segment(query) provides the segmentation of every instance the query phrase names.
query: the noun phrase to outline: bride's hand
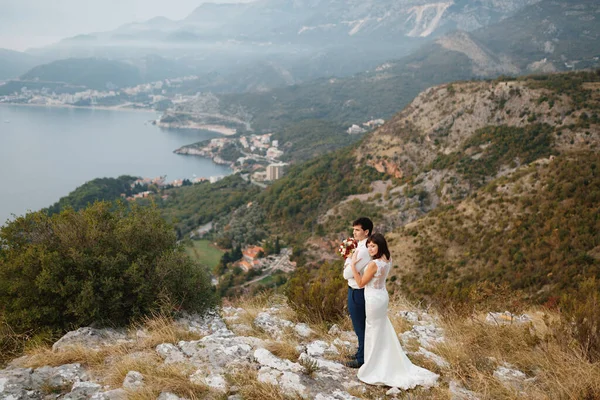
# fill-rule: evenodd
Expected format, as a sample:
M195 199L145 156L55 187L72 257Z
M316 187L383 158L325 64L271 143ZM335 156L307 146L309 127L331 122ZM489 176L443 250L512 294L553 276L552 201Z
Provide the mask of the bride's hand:
M354 265L359 262L359 261L363 259L361 258L357 258L358 256L357 252L354 252L352 256L352 264Z

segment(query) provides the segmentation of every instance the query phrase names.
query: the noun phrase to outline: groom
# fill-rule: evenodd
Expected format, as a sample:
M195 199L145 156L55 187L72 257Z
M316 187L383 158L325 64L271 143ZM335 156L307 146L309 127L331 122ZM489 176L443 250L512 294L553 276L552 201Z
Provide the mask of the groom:
M365 307L364 288L360 288L354 279L351 264L351 257L348 257L345 262L343 274L344 278L348 281L348 308L351 318L354 330L358 338L358 349L353 359L345 363L346 366L352 368L358 368L364 364L364 353L365 319L366 321ZM372 234L373 227L373 223L368 217L361 217L353 222L353 235L358 244L356 251L359 260L356 265L358 272L362 274L365 268L371 259L366 246L367 237Z

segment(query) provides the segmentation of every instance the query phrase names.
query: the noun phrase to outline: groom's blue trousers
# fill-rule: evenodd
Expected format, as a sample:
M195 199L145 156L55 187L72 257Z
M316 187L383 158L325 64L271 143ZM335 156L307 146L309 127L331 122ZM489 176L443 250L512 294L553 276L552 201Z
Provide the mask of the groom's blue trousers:
M364 363L364 349L365 327L366 321L365 306L364 289L354 289L350 287L348 289L348 307L354 330L358 338L358 349L356 354L356 358L359 363Z

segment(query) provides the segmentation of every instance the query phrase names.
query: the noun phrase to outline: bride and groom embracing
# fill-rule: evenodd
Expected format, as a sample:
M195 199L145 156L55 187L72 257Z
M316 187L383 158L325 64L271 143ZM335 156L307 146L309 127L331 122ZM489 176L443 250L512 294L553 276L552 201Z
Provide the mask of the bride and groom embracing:
M348 282L348 307L354 329L358 339L358 349L354 357L345 364L350 368L359 368L357 376L362 381L369 384L396 387L406 390L419 385L428 387L435 384L438 375L423 368L413 365L404 352L392 324L387 315L389 298L385 283L391 267L392 262L386 239L381 233L373 233L373 223L369 218L361 217L353 222L353 235L358 244L352 256L346 258L343 275Z

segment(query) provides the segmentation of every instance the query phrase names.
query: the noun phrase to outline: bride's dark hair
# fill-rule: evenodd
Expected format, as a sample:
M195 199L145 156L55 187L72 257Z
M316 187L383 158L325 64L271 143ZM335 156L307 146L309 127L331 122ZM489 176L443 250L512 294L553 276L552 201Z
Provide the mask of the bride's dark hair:
M384 254L389 261L391 257L387 242L385 238L382 234L378 233L374 233L373 235L369 236L367 240L366 244L373 243L378 246L378 250L377 254L372 259L380 259Z

